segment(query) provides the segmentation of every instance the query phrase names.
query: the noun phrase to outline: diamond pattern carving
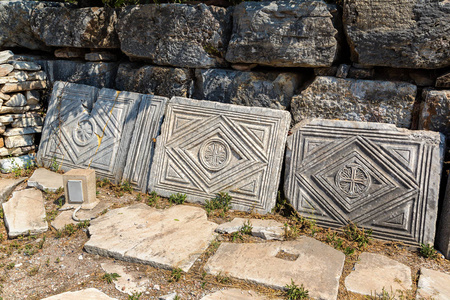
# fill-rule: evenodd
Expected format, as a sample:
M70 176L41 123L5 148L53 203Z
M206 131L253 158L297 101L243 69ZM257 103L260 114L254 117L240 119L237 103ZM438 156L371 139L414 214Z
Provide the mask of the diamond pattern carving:
M278 181L281 164L280 155L282 155L290 118L287 112L261 108L251 108L205 101L199 101L176 97L171 99L168 105L161 135L158 139L154 162L149 186L149 190L154 190L164 196L180 192L187 194L188 200L200 202L213 197L217 192L228 191L233 197L233 206L237 209L248 210L253 208L261 212L268 212L275 204L277 186L271 183Z
M285 194L294 206L300 213L316 219L319 225L336 228L344 226L350 221L367 228L373 228L375 237L400 240L412 244L430 242L434 240L439 182L441 169L443 143L439 133L398 130L394 125L337 121L312 120L294 129L294 134L288 138L288 149L286 155Z

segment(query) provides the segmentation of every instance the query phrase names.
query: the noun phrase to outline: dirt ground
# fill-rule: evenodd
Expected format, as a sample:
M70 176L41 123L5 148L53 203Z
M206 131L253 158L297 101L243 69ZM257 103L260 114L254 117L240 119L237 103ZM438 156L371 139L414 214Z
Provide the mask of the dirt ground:
M221 241L244 242L248 243L269 242L258 238L246 235L235 236L222 234L215 241L187 273L183 273L178 281L172 279L172 271L154 268L150 266L119 261L114 262L122 266L135 278L148 280L146 291L139 297L134 298L116 289L113 283L108 283L103 278L105 273L99 264L115 260L86 253L83 249L84 244L89 238L88 229L83 226L75 226L73 230L57 231L50 226L50 222L57 216L60 205L64 203L63 192L54 193L44 193L47 216L50 230L44 234L8 240L1 213L0 235L1 241L0 258L0 299L40 299L67 291L73 291L94 287L117 299L156 299L160 296L175 292L183 299L200 299L205 295L226 287L232 287L254 290L271 298L286 298L284 291L275 290L258 285L224 276L212 276L204 274L203 267L207 260L216 250ZM274 213L266 215L233 211L215 211L209 214L209 220L220 224L238 217L276 219L291 228L288 238L293 239L299 235L309 235L338 249L347 254L340 285L338 299L391 299L390 297L380 298L357 295L346 291L344 284L345 277L351 272L360 253L364 251L381 254L405 264L411 268L414 285L413 289L395 296L405 299L414 299L420 267L424 267L439 271L450 272L450 261L443 259L441 255L434 259L421 257L417 250L412 250L402 244L371 239L368 244L361 247L345 233L319 228L313 221L297 216L287 204L280 200ZM148 195L135 192L129 192L119 186L98 180L97 196L100 200L112 203L111 209L129 205L139 202L148 203ZM152 206L163 209L171 205L167 199L158 197ZM14 176L1 174L0 179ZM26 188L26 181L17 188ZM195 204L182 204L199 206Z

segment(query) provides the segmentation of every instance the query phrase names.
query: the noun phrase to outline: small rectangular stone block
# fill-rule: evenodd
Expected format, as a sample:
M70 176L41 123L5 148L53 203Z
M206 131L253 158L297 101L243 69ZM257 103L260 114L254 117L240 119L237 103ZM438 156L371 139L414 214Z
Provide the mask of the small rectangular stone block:
M256 107L246 107L207 101L202 101L176 97L170 100L167 108L161 134L157 139L155 155L148 189L167 197L174 193L186 193L188 201L202 202L213 197L218 193L223 191L228 192L233 197L232 206L236 209L248 211L254 209L262 214L271 210L275 204L285 142L290 121L290 112Z
M286 196L300 214L314 218L323 227L339 228L346 225L349 220L364 228L371 228L375 237L391 240L398 240L413 245L421 243L434 243L438 205L439 186L442 167L444 144L444 135L435 132L421 131L411 131L388 124L340 121L312 119L300 123L291 130L293 134L288 138L286 154L286 165L284 190Z
M91 169L72 169L63 175L63 182L64 186L65 198L69 204L79 204L88 205L96 202L96 181L95 170Z
M24 91L39 89L43 89L46 88L46 82L44 81L22 81L24 82L14 83L7 83L2 87L1 92L4 93L10 93Z
M26 134L28 135L23 135L11 136L5 137L5 144L6 148L13 148L27 146L33 145L35 140L34 135L35 134Z

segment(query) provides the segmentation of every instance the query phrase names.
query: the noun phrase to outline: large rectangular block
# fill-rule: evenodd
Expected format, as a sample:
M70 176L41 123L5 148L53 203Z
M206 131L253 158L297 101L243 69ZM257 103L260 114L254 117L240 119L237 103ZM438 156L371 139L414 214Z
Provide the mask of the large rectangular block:
M286 157L285 183L284 188L286 196L299 212L316 220L322 226L334 228L345 226L349 220L360 226L373 229L374 236L378 238L403 241L408 244L433 243L436 229L439 188L444 146L444 137L440 133L425 131L412 131L397 128L393 125L387 124L338 121L314 119L300 123L292 129L293 134L288 138Z
M169 102L161 132L157 140L154 160L150 177L149 190L154 190L165 197L175 193L185 193L189 201L202 202L213 197L217 192L226 191L233 197L232 204L235 209L244 210L254 209L262 213L270 211L275 204L285 142L290 121L289 112L256 107L246 107L207 101L200 101L177 97L173 97Z

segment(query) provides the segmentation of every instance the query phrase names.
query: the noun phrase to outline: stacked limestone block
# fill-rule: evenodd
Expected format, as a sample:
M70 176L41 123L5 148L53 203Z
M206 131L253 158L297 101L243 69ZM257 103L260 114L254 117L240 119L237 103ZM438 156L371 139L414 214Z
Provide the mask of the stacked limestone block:
M10 51L2 51L0 54L0 157L15 156L26 154L36 149L37 138L36 135L41 132L43 123L43 110L40 104L41 92L39 91L46 87L46 75L41 69L40 65L32 62L14 60L14 54Z

